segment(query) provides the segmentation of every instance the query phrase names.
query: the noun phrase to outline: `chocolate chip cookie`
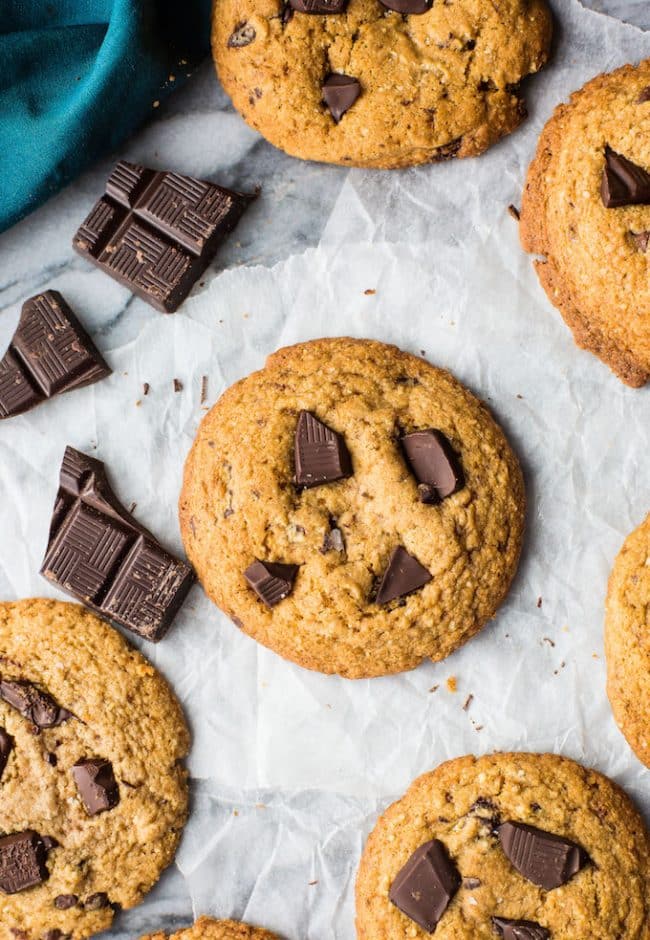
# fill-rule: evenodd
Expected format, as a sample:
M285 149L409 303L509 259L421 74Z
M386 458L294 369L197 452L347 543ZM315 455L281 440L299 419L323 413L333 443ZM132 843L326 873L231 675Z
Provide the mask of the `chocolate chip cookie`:
M610 578L606 608L605 640L608 672L608 694L617 723L636 754L645 765L650 767L650 634L648 628L648 611L650 603L650 515L644 522L628 536L614 564Z
M524 250L543 256L534 263L542 286L573 332L576 344L597 354L628 386L643 386L650 373L650 59L635 66L630 65L597 77L557 108L542 133L528 176L521 211L521 239Z
M141 940L279 940L276 936L268 931L230 920L216 920L206 917L201 917L192 926L171 935L162 932L142 937Z
M78 605L38 599L0 605L0 940L81 940L111 926L115 911L138 904L173 857L187 813L186 773L181 763L188 751L189 737L180 706L158 672L114 630Z
M478 632L503 600L518 564L524 521L524 491L520 467L504 436L484 405L447 373L414 356L378 342L343 338L318 340L283 349L268 358L265 368L232 386L204 419L187 461L180 505L181 529L187 553L206 592L245 632L286 658L308 668L353 678L377 676L415 668L424 658L441 659Z
M214 5L212 47L220 80L245 120L274 145L297 157L345 165L382 168L404 167L448 158L475 156L520 124L526 113L519 82L545 65L551 48L552 20L545 0L405 0L222 0Z
M564 940L647 940L650 935L650 838L636 809L621 790L607 778L559 756L513 753L454 759L415 780L403 798L392 805L379 820L365 847L357 879L357 932L360 940L394 940L427 936L434 931L437 940Z

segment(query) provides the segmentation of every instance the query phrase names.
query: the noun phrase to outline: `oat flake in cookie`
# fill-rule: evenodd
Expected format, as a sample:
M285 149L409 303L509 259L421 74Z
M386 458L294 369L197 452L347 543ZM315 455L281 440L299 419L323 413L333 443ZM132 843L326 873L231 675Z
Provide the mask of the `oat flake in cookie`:
M541 134L535 158L529 169L519 222L523 249L541 257L534 263L542 286L572 331L577 345L598 355L624 383L634 387L643 386L650 375L650 117L650 58L636 66L628 65L609 74L599 75L557 108Z
M112 628L78 605L38 599L0 605L0 940L82 940L110 927L117 909L136 906L172 860L187 813L186 773L181 763L189 748L189 734L179 705L162 676Z
M163 932L145 936L140 940L280 940L277 936L266 930L230 920L216 920L206 917L201 917L192 926L171 935Z
M518 126L527 114L519 82L545 65L550 49L552 23L546 0L356 0L221 0L213 6L212 48L220 80L245 120L276 146L297 157L352 166L395 168L478 154Z
M610 940L647 940L650 936L650 838L640 816L625 794L607 778L559 756L514 753L454 759L415 780L403 798L388 808L371 832L361 860L356 884L357 934L359 940L403 940L435 936L435 940Z
M308 668L353 678L377 676L415 668L425 657L440 660L476 633L494 614L507 591L519 560L524 516L524 491L519 465L499 427L482 404L446 372L392 346L371 341L341 338L318 340L283 349L268 358L265 368L230 387L204 419L187 461L180 504L181 528L188 557L209 597L245 632L286 658ZM408 459L403 440L416 432L433 432L441 446ZM431 497L422 501L423 485Z
M650 516L627 537L615 561L610 578L606 607L605 646L607 661L607 691L617 723L637 756L646 766L650 767L650 632L648 626L647 613L650 603Z

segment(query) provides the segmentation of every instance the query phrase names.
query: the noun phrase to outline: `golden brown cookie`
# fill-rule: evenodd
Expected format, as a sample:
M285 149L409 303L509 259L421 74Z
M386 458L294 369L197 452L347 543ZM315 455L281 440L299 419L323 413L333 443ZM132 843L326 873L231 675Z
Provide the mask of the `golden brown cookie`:
M610 577L606 608L605 640L608 674L608 694L617 723L638 757L646 766L650 766L650 515L644 522L628 536L616 560Z
M392 346L367 340L321 339L283 349L268 358L265 368L238 382L225 393L203 421L187 461L180 505L181 529L187 553L207 593L245 632L286 658L308 668L353 678L383 675L414 668L425 658L442 659L472 636L492 617L507 591L519 561L524 519L524 490L519 464L486 407L446 372Z
M362 857L357 880L357 932L360 940L394 940L429 936L433 924L436 940L549 940L647 940L650 935L650 838L640 816L625 794L607 778L560 756L512 753L454 759L415 780L403 798L388 808L372 831Z
M650 204L650 72L650 59L635 66L629 65L594 79L556 109L540 136L536 155L529 169L521 210L521 242L525 250L544 257L534 263L542 286L573 332L576 344L597 354L627 385L642 386L650 374Z
M384 168L404 167L443 159L477 155L520 124L526 113L518 83L545 64L549 53L553 22L545 0L397 0L259 0L219 0L214 5L212 36L213 53L221 83L246 121L278 148L301 158L345 165ZM397 9L424 10L403 15ZM309 12L304 9L326 9L325 13Z
M192 926L171 935L166 934L162 932L142 937L141 940L279 940L276 936L268 931L230 920L216 920L206 917L200 917Z
M187 812L187 777L181 763L188 751L189 736L179 704L161 675L115 631L80 606L41 599L0 604L0 889L0 940L81 940L111 926L115 910L136 906L173 858Z

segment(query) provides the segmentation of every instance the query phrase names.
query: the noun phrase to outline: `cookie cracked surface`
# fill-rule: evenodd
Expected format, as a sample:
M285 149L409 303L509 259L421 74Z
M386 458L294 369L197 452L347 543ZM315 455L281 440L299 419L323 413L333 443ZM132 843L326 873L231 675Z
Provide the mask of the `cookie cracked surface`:
M571 96L569 103L560 105L544 128L528 175L521 208L520 233L524 250L544 257L534 263L542 286L571 329L577 345L598 355L624 383L634 387L644 385L650 375L650 234L650 205L629 205L606 209L601 189L607 154L611 150L646 170L650 170L650 59L635 66L628 65L608 74L600 75Z
M276 935L261 928L254 927L231 920L216 920L206 917L200 917L192 926L170 935L162 932L141 937L141 940L278 940Z
M527 922L539 930L526 936L549 936L555 940L647 940L650 935L650 839L638 812L623 792L607 778L572 761L554 755L510 754L457 758L416 779L402 799L391 805L379 820L369 838L362 857L356 884L358 940L393 940L431 936L389 901L389 891L396 877L416 849L433 839L441 841L462 881L435 928L435 940L495 940L494 920ZM547 891L517 871L503 849L498 832L501 824L511 819L575 842L587 852L590 861L561 886Z
M0 838L0 870L4 878L0 892L0 940L81 940L111 926L116 909L136 906L172 860L187 813L187 775L181 763L189 748L189 734L179 705L163 677L114 630L78 605L42 599L0 604L0 727L12 743L0 777L0 834L5 836L32 830L48 843L45 866L34 885L10 894L5 889L25 881L24 866L4 853ZM100 759L99 772L79 773L80 762ZM9 870L14 881L4 883Z
M608 676L607 690L616 721L637 756L646 766L650 766L650 515L644 522L628 536L615 561L610 578L606 605L605 642Z
M186 551L207 594L248 634L286 658L308 668L353 678L376 676L415 668L424 658L441 659L478 632L503 600L518 564L523 532L525 498L520 467L504 436L484 405L446 372L392 346L366 340L341 338L318 340L283 349L268 358L265 368L232 385L203 420L186 464L180 507L181 529ZM435 503L422 502L399 440L403 435L430 428L440 430L462 462L463 487ZM352 476L302 488L295 483L294 443L300 412L308 411L344 440L351 457ZM293 580L259 574L257 591L251 588L250 566L256 561L299 566ZM389 601L377 604L381 584Z
M520 125L526 114L518 83L544 66L549 54L553 22L544 0L435 0L425 13L408 15L393 12L377 0L350 0L343 13L316 14L300 12L282 0L217 0L213 12L212 47L219 78L245 120L277 147L301 158L353 166L392 168L416 165L455 156L475 156ZM323 101L323 87L332 75L345 75L359 83L360 94L338 120Z

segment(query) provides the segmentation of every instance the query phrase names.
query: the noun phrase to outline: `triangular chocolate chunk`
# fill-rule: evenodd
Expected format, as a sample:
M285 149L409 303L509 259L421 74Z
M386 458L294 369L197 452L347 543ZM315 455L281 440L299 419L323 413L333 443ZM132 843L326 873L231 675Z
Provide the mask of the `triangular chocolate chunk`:
M347 6L348 0L289 0L291 8L295 11L310 14L339 14L344 12Z
M581 846L561 836L525 824L509 821L500 826L499 837L504 852L517 871L530 881L546 890L552 890L566 883L589 862L589 856Z
M433 840L420 846L412 855L393 881L389 893L389 900L409 918L429 933L433 932L460 886L461 878L444 845L438 840Z
M359 81L355 78L341 73L333 73L326 80L322 88L323 99L329 109L334 121L338 123L346 112L351 108L361 93L361 87Z
M256 560L244 571L244 577L251 588L268 607L272 608L291 593L299 565L267 562Z
M638 233L630 232L629 235L630 239L637 250L642 253L647 253L650 242L650 231L643 231Z
M304 487L312 487L342 479L352 475L352 465L350 455L342 435L334 431L318 419L310 412L304 410L300 412L295 435L294 449L295 453L295 478L298 485Z
M504 940L548 940L551 936L550 931L535 922L497 917L492 917L492 924Z
M601 184L601 197L606 208L614 208L635 205L650 205L650 173L625 157L606 147L605 152L605 162Z
M398 546L392 553L377 592L376 600L377 604L385 604L397 598L408 594L422 587L432 579L430 572L419 563L417 559L408 553L404 547Z
M9 895L14 894L42 883L48 879L47 859L49 848L54 847L49 839L41 837L36 831L30 829L3 836L0 840L0 891Z
M437 429L429 429L408 434L400 439L408 466L417 481L420 500L425 503L437 503L461 489L465 484L462 468L458 457L444 434Z

